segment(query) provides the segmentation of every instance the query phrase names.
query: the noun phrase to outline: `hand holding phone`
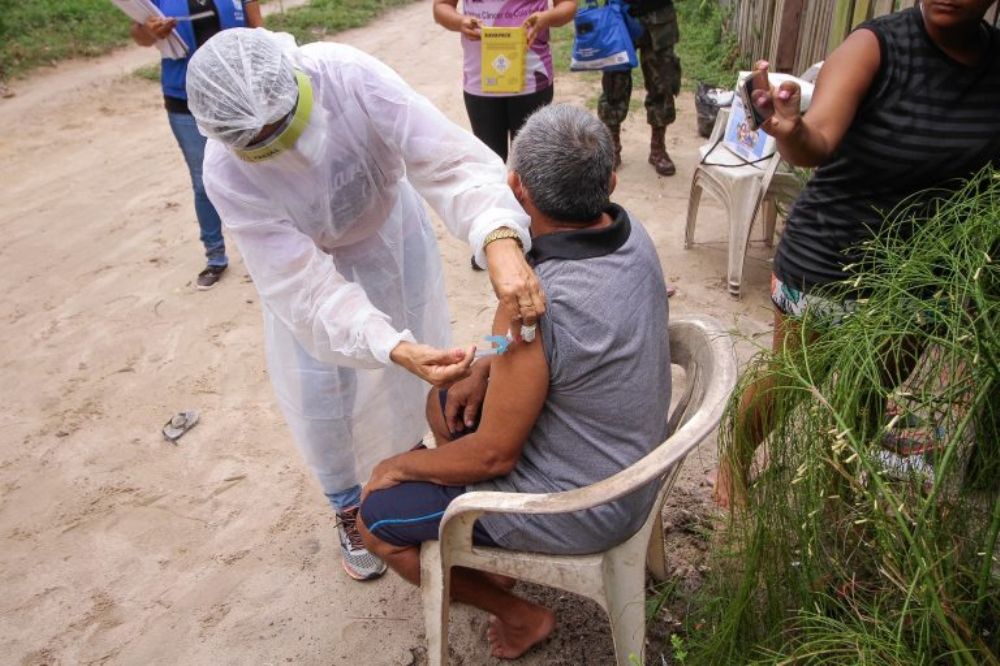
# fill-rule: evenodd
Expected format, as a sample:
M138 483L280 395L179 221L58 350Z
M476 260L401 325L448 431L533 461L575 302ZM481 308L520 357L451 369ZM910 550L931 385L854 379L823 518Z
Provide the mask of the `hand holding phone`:
M770 118L774 115L774 105L771 88L768 78L768 62L760 61L750 75L743 82L739 88L740 96L747 113L747 120L751 130L756 131Z
M801 104L802 100L802 91L797 81L792 77L787 77L776 87L771 86L768 76L768 63L760 60L751 74L738 87L738 92L746 110L747 125L751 127L751 131L762 129L780 142L787 139L802 126Z

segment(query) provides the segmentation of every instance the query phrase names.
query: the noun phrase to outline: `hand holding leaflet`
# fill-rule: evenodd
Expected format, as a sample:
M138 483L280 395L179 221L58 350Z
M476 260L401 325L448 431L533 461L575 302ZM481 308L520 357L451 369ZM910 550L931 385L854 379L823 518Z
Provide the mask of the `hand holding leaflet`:
M161 18L168 18L149 0L111 0L119 9L137 23L144 24L150 17ZM174 30L169 33L165 39L157 40L156 45L164 58L176 59L188 57L189 53L188 47L177 32ZM175 20L191 20L199 17L198 15L187 17L169 17Z

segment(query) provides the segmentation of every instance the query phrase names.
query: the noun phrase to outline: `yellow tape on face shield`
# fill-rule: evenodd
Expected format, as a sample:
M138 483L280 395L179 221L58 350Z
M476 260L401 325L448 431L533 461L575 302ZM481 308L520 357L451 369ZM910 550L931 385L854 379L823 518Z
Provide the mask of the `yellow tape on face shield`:
M298 98L295 110L286 126L274 136L269 138L262 145L234 150L235 154L243 160L249 162L262 162L292 148L308 124L313 106L313 93L311 83L307 75L297 70L295 74L298 87Z

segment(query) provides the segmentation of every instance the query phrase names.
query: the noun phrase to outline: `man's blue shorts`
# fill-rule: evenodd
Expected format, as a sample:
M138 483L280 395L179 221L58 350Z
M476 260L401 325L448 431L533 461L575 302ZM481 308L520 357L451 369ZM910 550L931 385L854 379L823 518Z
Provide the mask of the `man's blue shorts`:
M405 482L387 489L374 491L363 502L361 508L362 521L372 535L384 542L398 546L417 546L426 541L438 539L440 521L448 505L456 498L467 491L462 486L443 486L428 482ZM496 543L477 522L473 529L473 543L484 547L497 547Z

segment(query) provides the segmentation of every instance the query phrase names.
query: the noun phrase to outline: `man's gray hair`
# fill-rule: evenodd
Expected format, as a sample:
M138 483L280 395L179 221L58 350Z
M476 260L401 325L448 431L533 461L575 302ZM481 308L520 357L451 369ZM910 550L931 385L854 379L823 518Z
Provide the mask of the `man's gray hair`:
M518 133L513 145L510 167L517 174L535 206L544 214L556 220L580 223L592 222L601 215L609 204L610 186L614 157L614 146L609 132L602 122L582 108L566 104L546 106L531 115Z

